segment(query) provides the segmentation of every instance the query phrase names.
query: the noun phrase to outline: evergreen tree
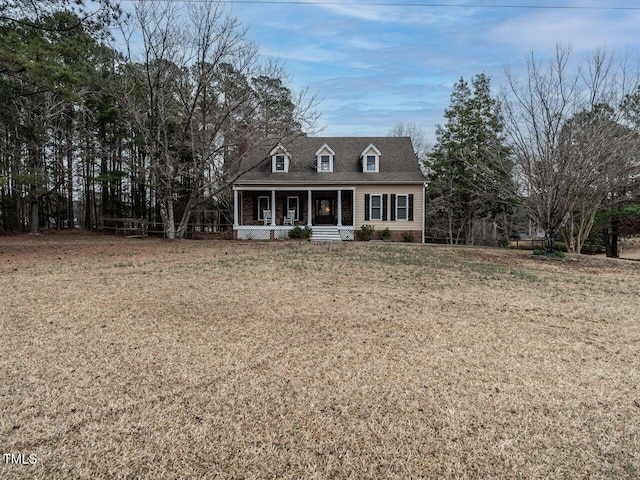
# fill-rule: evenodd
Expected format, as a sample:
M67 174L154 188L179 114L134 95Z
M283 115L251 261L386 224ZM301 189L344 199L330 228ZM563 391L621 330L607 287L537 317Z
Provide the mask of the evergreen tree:
M481 218L496 219L500 214L510 211L515 199L512 176L513 166L509 158L509 151L504 143L502 122L499 103L491 95L489 78L483 73L474 77L470 84L462 78L454 85L450 105L445 111L446 124L436 126L437 143L429 155L426 164L430 178L427 190L430 201L430 224L440 226L440 231L445 232L449 243L456 244L462 240L471 245L474 241L474 224Z
M65 188L73 184L70 180L73 147L74 113L77 105L82 102L83 87L90 76L87 71L87 56L94 44L94 38L82 28L80 20L74 13L66 11L56 11L45 17L39 16L37 26L28 20L3 23L0 45L2 51L10 51L11 55L2 57L3 105L14 114L6 125L10 130L12 124L18 125L12 147L7 144L0 147L4 150L15 148L19 155L21 149L26 152L20 162L13 162L11 174L17 192L27 192L29 205L29 231L36 234L44 218L55 218L57 226L67 217L74 218L68 213L62 214L68 206L63 193ZM22 212L17 212L17 217L22 217Z

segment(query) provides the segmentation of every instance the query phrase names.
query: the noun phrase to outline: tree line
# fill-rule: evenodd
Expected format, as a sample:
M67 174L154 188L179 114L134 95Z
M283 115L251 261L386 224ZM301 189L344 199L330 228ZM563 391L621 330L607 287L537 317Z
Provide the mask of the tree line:
M484 74L477 75L469 82L462 78L454 85L450 105L445 112L446 123L437 127L437 142L427 154L425 164L429 179L427 189L428 236L452 244L475 244L491 239L505 243L525 228L544 231L546 251L553 252L555 239L561 238L570 252L584 252L587 242L603 245L609 256L618 256L617 246L619 237L640 234L640 79L637 68L632 69L628 61L611 51L599 50L582 59L575 58L569 47L557 46L554 57L546 63L532 55L528 58L526 78L519 78L507 68L505 83L499 95L492 94L489 78Z
M244 159L251 149L312 131L317 119L315 98L306 91L295 93L287 86L287 73L281 65L262 58L244 28L223 3L212 0L185 3L148 0L135 0L131 13L125 14L111 1L46 0L39 2L23 0L0 4L0 230L38 232L41 227L94 229L103 218L141 218L158 225L166 238L183 238L191 221L231 210L230 184L250 167ZM389 134L411 136L424 165L427 178L427 238L452 244L505 243L523 229L544 231L548 250L561 237L570 251L579 252L595 238L615 257L619 237L640 233L640 91L638 70L613 51L599 50L580 60L567 48L559 46L548 63L530 55L523 79L506 69L503 89L495 95L484 72L467 81L463 77L454 85L444 124L437 126L434 148L427 147L423 132L414 125L397 125ZM231 223L229 218L215 218L218 223Z
M229 210L229 187L235 178L252 167L245 162L246 153L255 147L308 132L316 120L315 99L306 92L294 93L287 85L287 74L282 66L260 57L257 46L247 39L246 30L222 3L211 1L186 3L136 0L132 13L125 15L116 5L106 0L88 3L66 0L17 3L0 7L0 226L4 231L27 230L36 234L40 228L96 228L101 218L133 217L159 223L166 238L182 238L192 217L208 210ZM122 39L115 47L113 31Z

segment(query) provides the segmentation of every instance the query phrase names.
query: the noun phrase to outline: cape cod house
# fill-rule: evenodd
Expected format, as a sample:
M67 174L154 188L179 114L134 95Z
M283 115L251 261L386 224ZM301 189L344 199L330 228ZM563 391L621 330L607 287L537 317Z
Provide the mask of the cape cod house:
M233 186L234 198L234 230L237 239L268 239L287 238L289 230L296 226L309 226L312 230L312 239L335 240L354 240L355 232L363 225L369 225L380 231L388 228L392 232L391 240L400 241L411 239L417 242L424 241L424 177L419 167L410 138L406 137L300 137L291 141L251 152L250 160L256 167L238 178Z

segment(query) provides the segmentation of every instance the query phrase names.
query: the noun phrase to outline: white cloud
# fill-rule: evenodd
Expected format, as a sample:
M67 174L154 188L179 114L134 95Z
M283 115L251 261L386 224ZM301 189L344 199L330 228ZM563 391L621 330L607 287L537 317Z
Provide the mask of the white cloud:
M308 85L323 98L324 120L328 126L327 134L385 134L396 121L416 121L432 137L435 124L443 122L442 115L449 101L452 86L462 75L467 79L483 71L492 77L492 87L497 91L503 79L503 65L510 65L517 76L526 75L526 57L533 51L542 57L553 54L557 43L572 46L576 57L601 47L640 52L640 12L596 10L564 10L502 9L455 7L425 7L358 5L341 0L337 5L278 5L237 7L251 14L240 16L253 21L251 32L264 53L286 60L296 85ZM602 0L593 0L593 6L602 6ZM452 2L471 3L467 0L448 0ZM583 3L592 0L568 0Z
M550 51L557 43L570 44L576 52L586 52L600 47L621 48L628 46L631 38L637 46L637 36L640 29L640 15L636 13L604 13L600 11L581 11L581 15L576 15L574 11L560 11L554 10L535 14L522 15L508 20L491 29L486 37L490 41L498 43L504 43L523 50L539 50Z
M387 3L383 5L367 5L359 4L355 5L347 0L343 3L336 2L317 6L339 16L351 18L356 21L376 22L386 24L398 24L444 25L459 22L461 17L474 17L476 9L471 8L448 8L429 5L425 6L413 5L400 5L394 6Z
M282 59L288 61L296 61L322 64L340 61L345 56L340 52L314 46L307 45L292 48L282 49L273 48L267 49L264 48L260 51L265 55Z

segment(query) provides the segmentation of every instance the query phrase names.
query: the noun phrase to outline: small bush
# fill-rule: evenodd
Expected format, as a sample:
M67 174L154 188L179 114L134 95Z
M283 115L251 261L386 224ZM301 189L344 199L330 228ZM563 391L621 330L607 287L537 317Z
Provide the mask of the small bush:
M532 251L534 255L542 255L553 258L563 258L566 256L565 252L559 251L560 250L555 250L550 253L547 252L543 249L536 249Z
M585 254L589 254L591 255L599 253L604 253L606 249L605 248L603 240L600 238L591 238L593 239L588 239L586 243L584 244L580 253Z
M295 226L295 227L290 230L289 230L288 234L289 238L294 239L306 239L310 238L311 232L311 228L308 226L304 226L306 227L302 228L299 226Z
M372 239L375 228L373 226L369 225L362 225L356 232L360 241L369 241Z
M402 235L404 242L408 242L409 243L414 241L414 237L412 232L403 232Z
M567 248L565 243L563 242L554 242L553 246L554 250L554 251L563 252L567 252Z
M379 232L379 238L384 241L388 241L390 239L391 235L391 231L388 227Z

